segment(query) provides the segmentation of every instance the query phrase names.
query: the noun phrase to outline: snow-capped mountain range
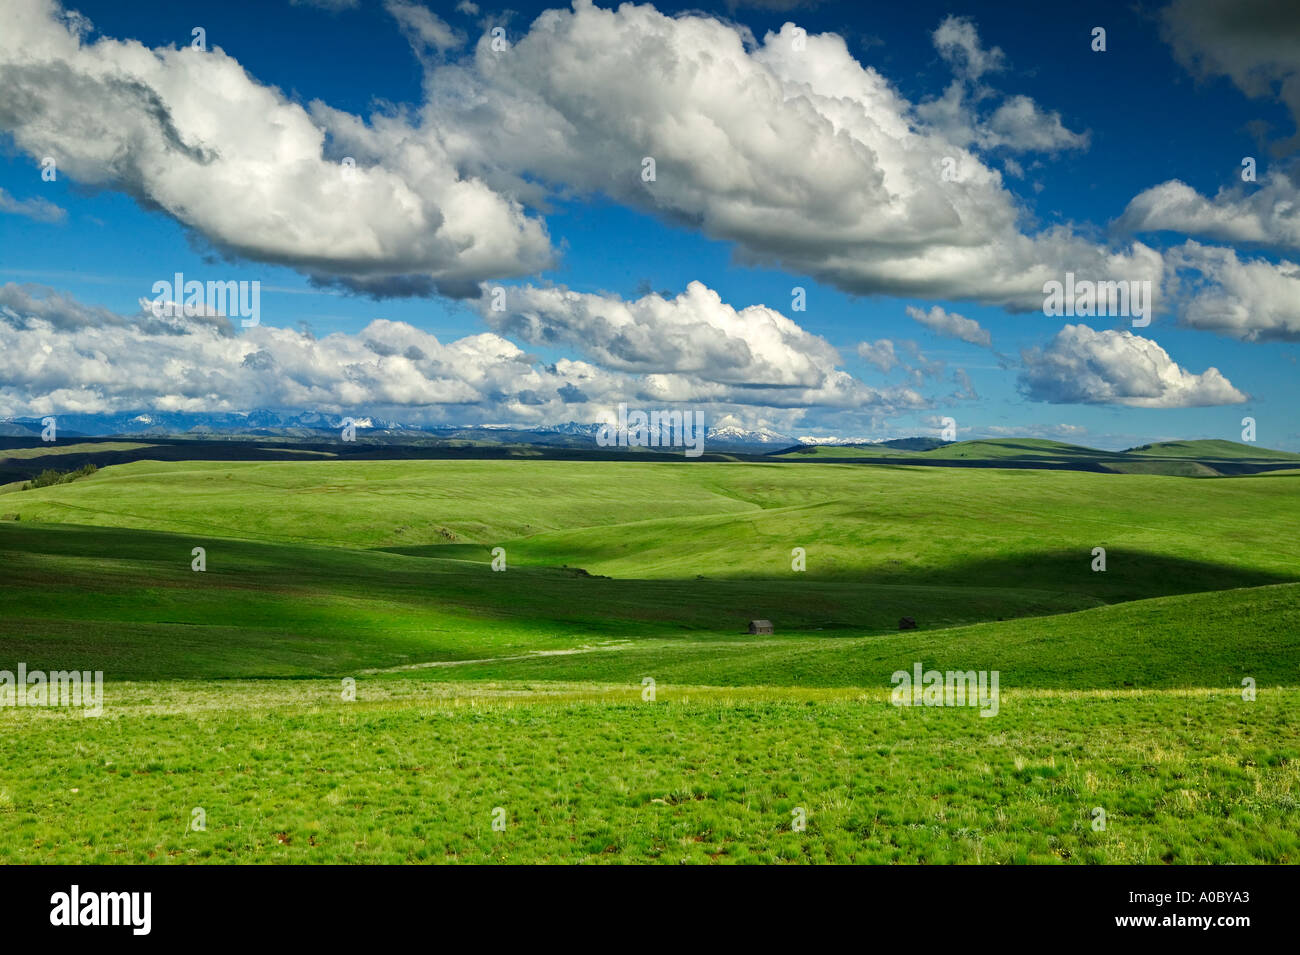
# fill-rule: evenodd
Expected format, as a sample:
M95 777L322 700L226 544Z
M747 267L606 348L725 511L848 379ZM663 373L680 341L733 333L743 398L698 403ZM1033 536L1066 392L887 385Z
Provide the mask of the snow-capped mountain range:
M343 429L348 416L321 412L280 412L262 409L249 412L214 413L134 411L117 414L60 414L56 416L60 436L198 437L208 435L226 437L241 435L276 436L306 438ZM602 424L574 422L522 427L506 425L418 425L370 416L351 418L359 436L473 438L521 443L585 443L585 439L594 439ZM707 431L706 444L720 450L733 449L773 450L797 445L874 443L880 439L807 436L797 437L764 428L747 429L729 425ZM38 435L42 428L42 417L17 417L0 419L0 436L21 437Z

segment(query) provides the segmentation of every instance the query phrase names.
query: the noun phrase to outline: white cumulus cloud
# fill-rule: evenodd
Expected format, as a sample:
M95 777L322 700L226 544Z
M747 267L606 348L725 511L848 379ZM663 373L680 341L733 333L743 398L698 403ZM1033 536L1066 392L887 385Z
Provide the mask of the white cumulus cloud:
M1028 349L1022 352L1023 366L1019 386L1030 400L1067 404L1113 404L1146 408L1171 408L1235 404L1247 401L1247 396L1238 390L1213 366L1198 375L1179 366L1158 343L1124 330L1096 330L1084 325L1066 325L1045 348Z
M966 143L955 141L834 34L801 35L792 22L758 41L741 28L706 15L666 16L650 6L627 4L609 11L578 0L572 10L547 10L503 53L484 35L460 61L426 58L426 101L416 110L393 108L364 118L315 101L305 108L255 78L218 45L205 52L103 38L88 43L86 26L64 18L54 0L9 0L0 37L0 125L30 157L54 156L71 179L122 190L168 213L229 254L293 267L318 279L376 294L474 294L477 282L536 273L556 260L545 226L523 203L541 212L554 194L601 194L733 243L743 261L773 263L855 293L880 293L978 301L1037 309L1043 282L1061 274L1121 269L1126 277L1159 279L1160 256L1139 243L1111 250L1061 224L1032 234L1020 231L1020 203ZM1033 148L1063 144L1054 119L1027 100L1012 99L997 111L981 136ZM390 8L419 48L448 52L458 35L422 6L390 0ZM948 49L969 76L990 72L998 58L957 28ZM654 182L640 176L647 156L657 163ZM955 182L941 177L949 159L961 173ZM350 156L357 164L348 176L339 163Z
M481 279L530 273L548 265L553 257L545 227L518 204L475 178L462 176L444 149L430 139L415 150L394 149L347 172L328 148L330 111L308 111L274 88L259 83L222 49L158 48L107 38L85 43L86 23L64 18L54 0L6 0L0 37L0 125L30 157L54 157L61 172L84 184L117 188L165 211L224 250L256 261L278 263L367 291L427 293L437 287L460 292Z
M237 330L229 318L199 309L156 310L148 299L133 316L86 304L45 287L0 285L0 417L67 412L104 413L137 410L223 412L268 408L368 414L413 423L552 422L607 420L619 402L706 408L711 420L722 413L795 424L816 409L834 409L877 417L929 406L931 401L910 387L872 388L833 365L835 350L762 305L735 311L702 286L672 300L623 302L561 294L552 301L542 296L533 314L568 337L610 319L620 330L584 349L600 361L561 357L547 365L499 334L476 334L447 343L404 322L376 319L356 334L336 333L318 339L306 332L263 325ZM702 333L709 362L685 352L654 357L653 335L676 336L689 351L687 321L710 314L718 324ZM797 377L780 363L802 349L828 364Z
M529 286L507 289L507 310L493 312L489 293L480 302L480 310L492 328L534 344L575 346L600 364L620 370L656 373L685 373L724 383L782 387L819 385L840 356L825 340L808 332L776 310L758 304L738 310L723 301L716 291L692 281L684 292L670 299L653 293L628 302L616 296L581 293L562 287L541 288Z
M974 320L966 318L954 312L948 312L938 306L934 306L928 311L909 305L905 310L908 316L939 334L984 347L991 347L992 342L990 333Z
M1211 199L1179 180L1171 180L1145 190L1130 201L1122 216L1115 223L1116 229L1133 233L1168 230L1225 241L1257 244L1277 249L1300 250L1300 190L1288 175L1278 170L1267 174L1259 184L1241 184L1223 188Z
M1300 264L1286 260L1276 263L1260 258L1243 260L1234 249L1208 246L1191 240L1170 252L1170 261L1177 279L1171 283L1179 308L1179 322L1186 326L1215 332L1248 341L1300 341Z

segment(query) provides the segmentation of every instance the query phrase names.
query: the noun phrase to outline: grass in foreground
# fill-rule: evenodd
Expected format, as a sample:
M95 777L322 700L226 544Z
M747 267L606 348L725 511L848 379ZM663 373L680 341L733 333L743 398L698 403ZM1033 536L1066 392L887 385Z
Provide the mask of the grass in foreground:
M1299 861L1300 691L1263 688L1250 704L1233 692L1196 690L1123 693L1004 693L999 716L981 719L976 709L894 708L880 692L659 687L656 702L642 702L639 686L434 685L373 679L358 684L358 702L342 703L338 682L114 685L103 718L30 710L0 712L0 862L53 862L925 862L1282 863ZM190 830L196 807L204 810L206 831ZM1095 807L1106 810L1106 831L1093 830ZM797 807L807 814L806 832L791 828ZM505 810L505 831L491 828L496 808Z

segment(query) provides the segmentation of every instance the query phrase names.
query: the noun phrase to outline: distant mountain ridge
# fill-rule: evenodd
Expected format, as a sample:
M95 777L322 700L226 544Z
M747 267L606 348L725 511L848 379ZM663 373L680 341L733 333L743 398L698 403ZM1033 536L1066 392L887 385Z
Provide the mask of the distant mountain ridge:
M349 416L315 411L287 413L263 409L249 412L212 413L133 411L116 414L57 414L59 433L67 437L167 437L212 436L311 437L340 431ZM371 416L354 416L356 431L372 437L410 437L427 436L440 439L578 446L592 443L602 424L571 421L547 425L516 427L504 425L417 425ZM769 450L799 444L799 439L767 429L748 430L726 425L706 432L706 444L735 451L742 449ZM19 417L0 420L0 436L21 437L40 433L43 423L40 417Z
M725 426L707 431L705 453L756 455L778 460L961 466L1058 468L1099 471L1210 476L1300 467L1300 454L1218 439L1184 440L1147 444L1121 451L1106 451L1044 439L1008 438L950 442L924 436L879 440L826 437L795 437L772 430ZM59 441L80 438L182 439L237 443L243 440L265 443L311 444L322 447L338 442L348 416L314 411L288 413L264 409L248 412L207 413L136 411L113 414L57 414ZM351 418L359 442L373 448L391 444L396 449L439 448L464 451L479 447L603 453L671 453L677 449L598 449L595 438L602 424L571 421L549 425L518 427L504 425L422 426L370 416ZM0 418L0 439L38 439L43 426L40 417Z

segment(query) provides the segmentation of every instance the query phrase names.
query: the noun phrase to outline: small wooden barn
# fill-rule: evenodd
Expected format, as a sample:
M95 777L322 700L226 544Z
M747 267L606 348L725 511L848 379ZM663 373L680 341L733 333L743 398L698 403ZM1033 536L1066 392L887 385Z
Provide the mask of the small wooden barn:
M750 620L748 628L748 634L774 634L774 626L770 620L762 619Z

